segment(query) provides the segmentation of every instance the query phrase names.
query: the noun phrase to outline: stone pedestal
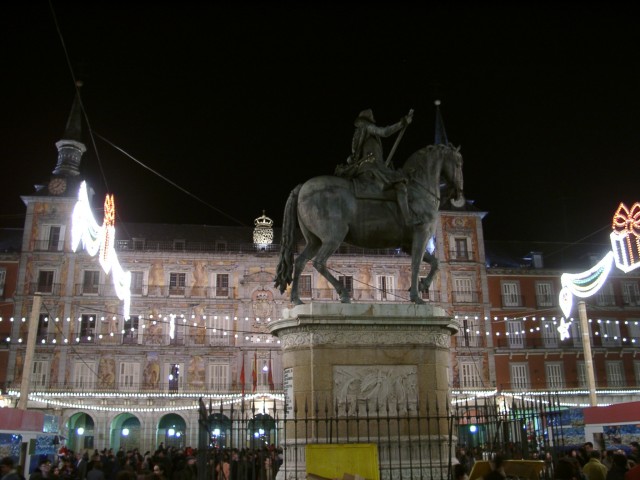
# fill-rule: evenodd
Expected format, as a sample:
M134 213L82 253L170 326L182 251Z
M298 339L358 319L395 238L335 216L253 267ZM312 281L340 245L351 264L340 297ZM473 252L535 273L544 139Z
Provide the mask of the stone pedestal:
M377 443L382 475L389 478L440 477L443 468L449 464L451 440L447 413L451 335L457 332L458 324L445 314L443 309L429 305L397 304L353 304L311 303L285 310L282 320L271 322L269 331L281 339L287 409L284 471L286 478L304 478L304 446L310 443ZM428 464L432 474L424 469Z

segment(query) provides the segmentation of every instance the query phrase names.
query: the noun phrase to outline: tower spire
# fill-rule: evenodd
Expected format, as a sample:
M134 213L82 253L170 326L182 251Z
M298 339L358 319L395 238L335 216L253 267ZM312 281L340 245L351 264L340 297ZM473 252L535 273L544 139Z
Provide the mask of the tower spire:
M66 176L75 176L79 175L79 168L82 155L86 150L86 146L81 142L82 110L80 95L80 88L83 82L76 82L77 91L67 122L63 138L55 143L58 150L58 157L56 166L52 173L55 175Z
M434 102L436 109L435 131L435 135L434 144L442 144L446 145L449 143L446 132L440 108L441 100L435 100Z

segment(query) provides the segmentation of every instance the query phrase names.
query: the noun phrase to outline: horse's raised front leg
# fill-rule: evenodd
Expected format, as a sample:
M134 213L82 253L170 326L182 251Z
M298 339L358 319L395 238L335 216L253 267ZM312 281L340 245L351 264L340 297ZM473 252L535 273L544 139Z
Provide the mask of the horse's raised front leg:
M430 229L424 228L419 228L422 226L417 226L414 231L412 245L411 255L412 259L411 266L411 274L410 301L420 305L425 303L421 296L421 292L428 288L438 268L438 262L437 258L426 251L426 247L431 234ZM419 280L419 274L422 261L428 263L431 267L429 274L421 283Z
M341 242L332 242L330 243L324 243L320 249L314 260L313 264L316 269L335 289L339 296L341 303L350 303L351 299L350 292L331 274L326 266L326 261L337 249Z

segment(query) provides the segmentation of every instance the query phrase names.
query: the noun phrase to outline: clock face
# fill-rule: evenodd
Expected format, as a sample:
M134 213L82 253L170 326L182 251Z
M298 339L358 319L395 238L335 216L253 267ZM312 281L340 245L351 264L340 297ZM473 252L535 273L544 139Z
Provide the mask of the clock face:
M59 195L65 192L67 186L65 178L53 178L50 182L48 187L51 194L55 195Z

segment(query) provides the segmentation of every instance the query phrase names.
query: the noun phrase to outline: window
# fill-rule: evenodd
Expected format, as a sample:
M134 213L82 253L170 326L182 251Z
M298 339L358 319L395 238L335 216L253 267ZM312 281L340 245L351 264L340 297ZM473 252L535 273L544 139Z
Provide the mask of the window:
M308 274L300 275L299 282L300 297L305 298L312 298L312 276Z
M640 386L640 361L635 361L634 364L634 372L635 376L636 386Z
M39 293L53 293L54 281L54 276L55 272L52 270L40 270L38 274L37 291Z
M479 370L474 361L459 361L460 383L460 388L478 388L483 387L483 383L479 373Z
M584 361L578 361L576 365L576 371L578 387L581 388L588 388L588 383L587 379L586 366Z
M554 302L555 298L553 290L553 284L550 282L537 282L535 286L536 288L536 299L538 307L550 307L554 306Z
M140 367L139 363L133 362L121 362L119 370L118 381L119 388L126 390L134 390L139 388Z
M640 291L637 281L626 281L622 283L623 301L625 305L631 306L635 306L640 305Z
M99 270L85 270L84 273L82 293L85 294L98 294L99 292L100 274Z
M621 344L620 330L618 321L607 320L600 323L599 324L601 340L603 346L620 346Z
M228 298L229 296L229 274L215 274L215 297L219 297Z
M640 347L640 322L636 319L629 319L627 325L628 336L630 337L631 346Z
M512 348L524 348L524 336L522 322L520 321L508 321L507 325L508 329L509 346Z
M123 344L138 344L140 320L138 315L134 315L127 319L124 320L123 337Z
M454 240L454 258L458 260L468 260L469 258L468 245L467 238L463 237L455 237Z
M49 318L47 314L40 314L38 323L37 332L37 343L46 343L48 339Z
M548 321L546 320L541 322L542 326L541 330L542 334L543 344L545 348L557 348L558 344L559 334L557 330L557 325L555 325L553 321Z
M595 302L596 300L596 305L601 306L611 306L615 305L615 299L612 285L609 281L600 288L596 295Z
M41 230L42 234L39 243L39 250L56 251L62 251L64 243L64 226L60 225L43 225Z
M571 321L569 329L570 337L570 341L572 341L573 345L577 347L582 345L582 336L580 324L578 321Z
M169 290L169 295L185 295L186 278L186 273L170 273Z
M353 295L353 276L348 275L350 276L339 276L338 279L341 285L347 290L350 295Z
M475 347L481 346L478 321L477 317L473 318L466 316L464 318L459 320L461 327L458 333L458 346Z
M394 277L386 275L377 275L377 299L382 301L387 300L394 300Z
M530 388L529 374L528 369L528 365L525 363L513 363L510 365L511 375L511 384L513 389L526 389Z
M618 361L605 361L606 368L607 382L609 387L621 387L625 386L625 382L624 373L622 362Z
M215 391L226 392L229 386L229 364L209 364L209 388Z
M502 282L502 299L504 307L517 307L521 306L521 302L519 284L518 282Z
M48 385L48 379L50 366L50 362L46 361L34 361L32 365L32 384L34 388L46 388Z
M82 314L80 318L80 324L78 334L79 341L83 343L93 343L95 334L95 324L96 314Z
M183 365L178 363L170 363L166 365L167 375L167 382L168 388L170 392L177 392L183 386L183 382L182 373L184 370Z
M439 292L435 290L435 287L433 282L432 282L428 290L425 290L421 292L421 297L426 300L435 301L435 302L440 301ZM426 277L424 276L420 276L422 277L418 277L421 283Z
M83 361L81 362L76 362L74 366L74 389L79 390L92 390L95 386L95 380L97 376L96 371L97 373L95 362L87 362Z
M3 297L4 295L4 290L6 279L6 270L2 268L0 268L0 297Z
M144 281L144 272L140 271L131 271L131 280L130 291L132 295L143 295Z
M467 277L453 277L453 285L454 289L453 294L453 301L457 303L473 303L473 292L474 294L472 278Z
M230 340L229 331L231 322L230 317L226 316L219 315L215 315L210 317L210 344L222 346L223 345L228 345Z
M563 365L562 363L552 363L550 362L545 364L546 377L547 387L550 389L563 389L565 386L564 376Z

